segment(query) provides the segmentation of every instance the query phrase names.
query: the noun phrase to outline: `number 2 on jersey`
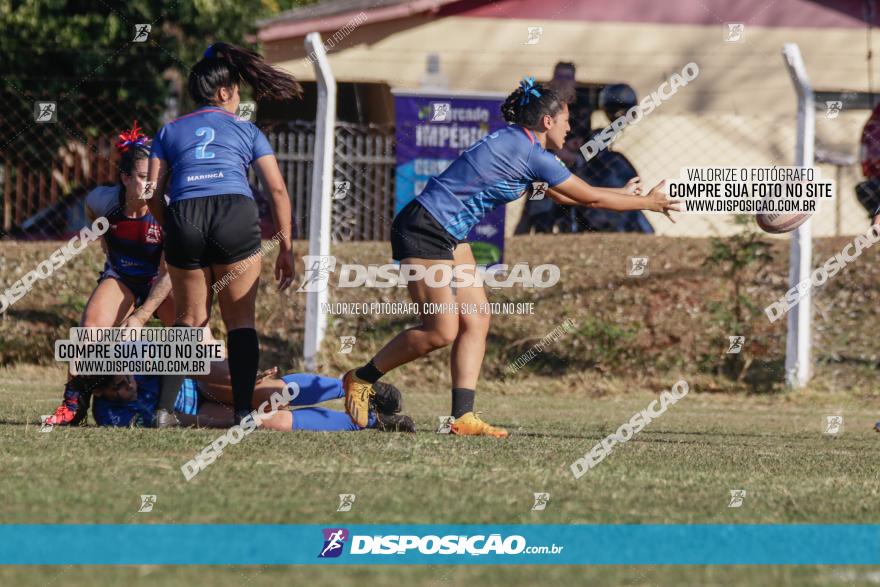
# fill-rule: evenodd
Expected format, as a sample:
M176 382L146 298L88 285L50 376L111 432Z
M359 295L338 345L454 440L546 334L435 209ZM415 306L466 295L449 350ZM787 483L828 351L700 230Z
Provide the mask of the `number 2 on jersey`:
M206 137L196 146L195 153L196 159L211 159L215 157L215 153L210 151L206 151L206 147L215 139L215 130L211 127L200 127L195 131L195 135L199 137Z

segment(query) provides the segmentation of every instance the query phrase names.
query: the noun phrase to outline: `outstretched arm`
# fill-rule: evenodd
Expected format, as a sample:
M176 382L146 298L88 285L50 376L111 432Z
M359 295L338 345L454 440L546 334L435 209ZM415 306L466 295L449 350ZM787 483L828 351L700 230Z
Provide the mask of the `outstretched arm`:
M642 194L641 179L637 176L628 181L626 185L622 188L602 188L590 186L592 189L614 194L627 196L634 195L638 196ZM548 190L548 193L553 200L560 204L575 206L584 206L584 204L574 199L565 196L556 190L557 186Z
M649 210L663 213L669 218L669 211L679 211L681 204L672 200L662 190L666 181L661 181L645 196L636 195L641 191L637 178L629 182L624 190L615 190L595 187L591 186L576 176L572 175L568 179L548 190L551 197L559 203L570 205L579 205L591 208L601 208L620 212L638 210Z

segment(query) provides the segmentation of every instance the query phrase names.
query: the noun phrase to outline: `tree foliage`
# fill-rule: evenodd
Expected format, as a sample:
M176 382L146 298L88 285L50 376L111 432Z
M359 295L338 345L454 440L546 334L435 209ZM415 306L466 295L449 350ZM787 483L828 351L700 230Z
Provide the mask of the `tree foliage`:
M60 114L90 109L99 111L81 116L86 125L85 133L91 132L87 118L94 118L93 126L102 126L101 121L107 118L110 126L117 125L112 112L136 113L154 130L169 93L168 78L178 74L184 80L189 67L198 60L206 47L217 40L251 46L257 20L311 1L301 0L0 0L0 75L2 82L0 93L6 106L0 120L6 128L0 132L0 139L5 145L10 139L9 134L30 118L34 99L58 100ZM147 42L132 43L137 24L150 24L152 28ZM109 116L97 116L104 110ZM21 111L10 113L10 107Z

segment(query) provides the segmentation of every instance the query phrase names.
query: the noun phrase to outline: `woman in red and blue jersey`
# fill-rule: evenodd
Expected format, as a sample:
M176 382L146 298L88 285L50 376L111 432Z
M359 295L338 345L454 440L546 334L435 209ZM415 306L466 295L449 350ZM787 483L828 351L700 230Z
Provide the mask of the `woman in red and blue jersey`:
M218 292L220 310L227 330L227 348L236 416L238 420L249 414L259 359L259 343L255 326L255 303L261 265L249 259L261 251L258 208L247 180L248 167L253 166L271 201L280 250L274 267L279 290L287 289L294 279L294 261L291 242L291 208L287 190L275 156L265 136L255 125L234 115L240 101L239 89L242 84L250 85L256 99L289 99L301 96L301 88L293 77L266 64L258 53L218 42L207 49L202 59L189 71L188 92L199 108L163 126L153 142L148 176L150 189L171 170L167 204L161 190L148 194L151 210L163 225L165 252L176 300L177 326L204 326L208 323L212 299L212 284L223 283ZM166 417L173 414L174 401L183 376L163 378L158 425L164 426Z
M487 298L483 287L474 279L470 287L437 286L437 274L449 274L449 266L458 275L474 275L477 266L470 246L465 240L468 233L489 211L527 194L537 181L546 184L548 194L558 203L621 211L650 210L666 213L679 208L661 190L662 182L643 198L637 177L623 189L595 188L574 175L548 149L561 149L570 130L568 106L557 93L527 77L502 105L502 113L509 126L488 135L467 149L441 174L430 179L422 193L399 213L392 223L391 245L394 259L405 265L422 266L424 277L411 280L407 285L413 302L435 308L486 308ZM421 324L398 334L365 365L344 375L347 411L357 425L365 426L373 384L389 371L440 348L452 345L451 367L453 434L507 437L507 431L484 422L473 413L475 390L484 356L490 318L489 313L460 311L421 315Z
M148 171L149 139L143 135L135 122L133 128L120 134L116 146L121 154L119 165L119 182L111 186L100 186L91 191L85 198L85 212L90 222L102 216L108 220L109 230L102 236L101 245L106 254L105 266L98 279L98 284L89 299L80 322L81 327L143 326L155 313L166 326L174 324L174 304L170 296L171 282L164 267L162 230L159 223L150 212L143 198ZM79 385L82 379L69 380L64 393L64 400L47 422L53 425L69 425L82 423L87 414L90 395L88 390Z

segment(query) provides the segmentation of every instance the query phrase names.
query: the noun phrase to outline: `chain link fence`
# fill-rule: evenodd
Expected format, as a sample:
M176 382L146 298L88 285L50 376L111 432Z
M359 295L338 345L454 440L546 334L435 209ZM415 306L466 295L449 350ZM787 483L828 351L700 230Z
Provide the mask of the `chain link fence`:
M54 101L24 95L7 86L2 93L4 107L0 115L0 238L21 240L47 240L68 238L86 224L83 206L84 196L97 185L117 183L119 155L114 145L119 131L130 128L135 119L148 135L156 134L164 114L162 107L133 111L118 103L101 103L82 97ZM332 227L336 241L387 239L393 208L394 180L394 140L392 127L340 122L336 128L335 184ZM308 239L308 220L310 201L315 127L313 122L293 122L282 125L269 125L264 129L276 154L291 197L294 219L295 239ZM269 206L253 173L250 178L260 206L264 237L269 238L273 233Z
M656 114L625 130L612 145L587 161L578 149L588 140L582 137L570 138L560 156L574 173L592 185L619 188L636 175L641 176L646 190L662 179L677 179L685 167L761 167L794 165L795 125L792 116L756 116L712 113L708 114ZM824 203L813 217L813 236L817 238L854 235L866 229L869 221L868 213L856 197L856 185L864 181L859 160L859 144L863 128L871 112L865 109L855 109L834 114L829 118L823 105L816 117L816 165L823 178L835 180L835 196L832 202ZM728 236L742 230L731 215L679 215L675 224L656 214L619 213L562 206L546 199L526 202L526 212L516 232L653 232L667 236L687 236L691 237ZM595 114L600 128L609 123L604 115Z
M70 98L55 102L21 94L7 86L1 94L6 106L0 114L0 237L19 239L58 239L67 237L83 226L82 197L94 186L118 181L118 154L113 146L117 133L137 119L148 134L154 134L163 118L162 106L135 112L119 103L101 103L85 98ZM610 147L587 162L579 149L587 137L574 132L560 156L575 173L595 186L620 187L633 175L640 175L646 183L677 176L683 167L792 165L794 147L794 116L674 113L657 113L626 129ZM393 126L339 122L336 129L333 217L334 240L386 240L393 212L395 152ZM854 101L843 103L843 109L826 108L826 100L818 99L816 122L816 164L824 176L836 180L838 197L813 218L815 237L853 235L866 227L867 213L855 197L855 186L863 180L858 159L861 130L871 112ZM651 231L670 236L725 236L741 230L728 215L690 216L674 225L657 216L634 213L623 219L619 214L559 206L549 200L527 202L517 232ZM314 141L314 123L308 120L262 125L275 151L293 203L295 239L307 239ZM266 236L271 236L268 206L252 173L251 180L260 201ZM610 122L599 112L592 114L592 129L601 129ZM46 122L37 122L40 106L47 104L55 111Z
M868 96L851 93L837 94L817 93L816 101L815 166L820 169L823 177L836 181L836 197L832 205L820 215L814 218L814 236L839 236L854 235L865 230L870 222L868 210L860 204L856 196L856 186L864 180L861 163L861 146L862 132L871 114L873 100Z
M679 112L657 111L626 127L609 146L587 160L579 149L594 135L612 123L602 111L588 112L581 119L574 109L571 121L572 131L563 150L557 153L573 173L594 186L620 188L632 177L641 176L646 190L662 179L677 179L685 167L761 167L794 165L796 123L793 101L790 114L735 114L728 112ZM823 205L813 219L813 237L852 236L867 228L868 214L856 197L856 186L864 180L859 159L862 130L870 115L871 100L860 94L818 93L816 100L815 166L823 179L834 179L836 188L834 201ZM546 198L523 203L526 212L516 229L516 233L555 232L654 232L661 235L699 237L733 235L743 230L731 215L681 215L675 225L658 215L637 213L626 214L561 206Z
M81 95L70 95L60 98L28 96L7 83L0 92L0 99L5 106L0 111L0 217L0 237L20 239L55 239L66 238L83 226L82 197L96 185L115 182L118 178L118 154L114 146L117 134L121 129L130 127L136 118L142 126L155 125L162 115L162 107L139 107L136 113L117 102L103 102Z
M390 233L390 223L393 216L394 201L395 153L393 127L339 122L335 128L334 185L331 227L334 241L371 240L388 240ZM309 218L315 135L315 123L297 121L266 133L275 152L292 201L295 239L309 239ZM252 172L251 181L256 187L256 179Z

